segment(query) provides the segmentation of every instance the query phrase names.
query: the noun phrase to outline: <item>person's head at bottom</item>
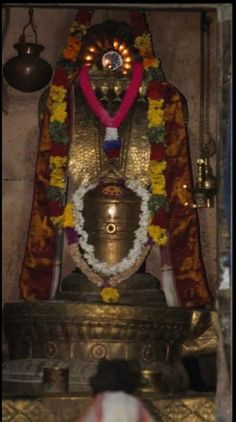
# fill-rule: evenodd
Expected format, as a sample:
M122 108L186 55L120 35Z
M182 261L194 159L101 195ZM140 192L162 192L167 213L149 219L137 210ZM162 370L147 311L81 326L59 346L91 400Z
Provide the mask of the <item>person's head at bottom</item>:
M118 391L122 391L128 394L133 394L138 388L140 384L141 374L140 366L137 362L133 361L128 361L120 359L115 359L111 360L102 360L98 363L97 370L96 374L90 378L90 385L92 389L94 395L105 392L111 391L113 392Z
M139 387L141 378L141 370L139 364L134 361L127 361L119 359L112 360L103 360L98 363L96 374L90 378L90 384L93 394L92 404L82 416L81 422L140 422L154 422L154 420L143 403L135 394Z

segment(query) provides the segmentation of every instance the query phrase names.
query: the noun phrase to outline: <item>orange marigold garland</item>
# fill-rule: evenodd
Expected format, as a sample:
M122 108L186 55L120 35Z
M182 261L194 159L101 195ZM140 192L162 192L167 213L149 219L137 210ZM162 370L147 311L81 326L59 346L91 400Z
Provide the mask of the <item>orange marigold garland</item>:
M52 141L49 161L50 171L50 178L48 192L48 197L49 201L48 205L50 218L54 226L61 226L63 223L63 215L66 198L66 170L70 133L70 91L71 81L73 77L73 72L77 70L77 64L75 64L81 47L81 41L86 32L89 27L92 12L88 11L82 11L77 16L70 29L70 34L68 38L57 68L54 74L47 104L50 114L49 133Z
M85 30L90 22L92 11L80 10L70 30L69 39L62 54L58 62L53 76L42 125L35 172L35 179L30 223L20 279L20 294L23 299L38 299L43 300L48 298L53 276L53 268L56 249L57 232L55 229L60 222L64 211L66 179L65 175L70 133L70 99L69 94L74 72L79 66L74 59L78 52L79 43ZM75 52L68 57L68 47Z
M153 50L151 34L149 34L146 27L143 34L137 34L135 41L135 45L143 59L143 65L146 73L146 77L149 82L147 97L148 101L148 110L147 114L148 126L148 137L151 148L151 152L149 169L150 181L150 191L152 195L150 201L149 206L151 217L150 224L148 228L148 232L153 242L162 246L166 244L168 239L167 235L168 213L168 200L166 192L165 170L167 165L165 158L166 153L164 112L165 100L158 93L156 86L152 81L161 81L165 80L163 73L160 67L160 61L156 58ZM135 17L140 21L141 15L136 12L133 18L133 25L135 22ZM145 26L140 22L141 29Z

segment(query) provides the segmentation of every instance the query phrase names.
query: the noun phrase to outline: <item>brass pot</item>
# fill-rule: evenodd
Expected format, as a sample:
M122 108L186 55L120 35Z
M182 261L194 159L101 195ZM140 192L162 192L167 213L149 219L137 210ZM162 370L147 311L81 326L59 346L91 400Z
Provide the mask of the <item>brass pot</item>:
M88 234L88 243L93 245L95 250L95 255L97 259L110 265L114 265L121 261L128 253L132 247L135 237L135 232L138 227L141 200L132 190L118 183L108 183L101 186L99 185L85 194L84 201L84 208L83 212L85 223L85 230Z
M18 56L12 58L7 61L3 67L3 73L4 77L9 85L18 90L24 92L33 92L41 89L49 83L52 76L52 69L49 63L45 60L39 57L40 53L45 49L41 44L25 42L24 40L20 39L20 42L14 45L14 48L18 51Z

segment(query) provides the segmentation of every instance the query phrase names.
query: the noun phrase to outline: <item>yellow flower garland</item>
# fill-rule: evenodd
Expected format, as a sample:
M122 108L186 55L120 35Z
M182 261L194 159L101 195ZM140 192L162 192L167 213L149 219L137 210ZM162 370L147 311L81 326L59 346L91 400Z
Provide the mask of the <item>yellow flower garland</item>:
M74 228L75 224L74 219L73 209L73 205L70 203L68 203L65 208L64 210L63 221L64 228L68 227L69 228Z
M155 178L151 178L152 193L155 195L162 195L166 196L166 192L165 190L166 184L164 175L157 175L159 176L155 176Z
M51 156L50 159L50 166L52 169L55 168L60 168L66 165L67 161L67 158L66 157L56 156Z
M158 195L167 196L166 189L166 184L165 177L163 172L166 168L167 164L166 160L158 161L151 160L149 164L149 173L151 185L151 193L154 195ZM148 127L164 127L164 112L162 108L164 104L164 99L157 100L153 100L149 98L148 101L149 103L149 107L147 115L148 121ZM148 233L155 243L162 246L166 244L168 240L167 233L166 229L153 225L148 225Z
M147 117L148 119L148 126L149 128L157 126L164 126L164 112L162 109L163 103L164 105L164 101L163 99L159 100L155 100L148 98L148 101L149 105Z
M63 220L63 215L59 215L61 216L51 216L50 218L54 226L59 226L61 227L63 223L64 219Z
M141 36L137 36L135 39L135 47L138 49L141 56L153 56L152 47L151 36L149 33L145 33Z
M166 189L166 184L165 177L163 173L167 166L167 162L164 160L159 161L151 160L149 164L149 172L151 187L150 185L150 190L153 195L167 196ZM146 33L141 36L136 37L135 41L135 45L139 50L140 53L143 57L143 64L146 69L151 68L159 67L160 63L158 59L155 58L152 51L151 35ZM148 128L165 128L163 105L164 106L164 98L156 99L148 98L148 113L147 111ZM148 227L148 233L155 243L161 245L165 245L168 240L166 229L150 224Z
M50 89L50 97L53 102L63 102L67 94L67 90L62 86L60 86L52 85Z
M167 163L165 160L159 161L159 162L151 160L149 164L149 171L150 177L153 177L160 174L166 169Z
M50 113L50 119L49 131L53 144L61 144L66 145L68 142L66 134L67 130L66 120L68 117L68 95L69 91L67 85L67 77L65 78L67 72L66 67L64 67L66 61L66 66L70 67L68 73L73 72L74 62L77 60L78 54L81 48L81 39L86 33L90 25L90 19L88 14L86 17L88 23L82 24L76 20L72 24L65 48L63 49L62 62L58 70L62 71L61 84L56 84L52 83L47 101L47 106ZM50 199L58 201L63 209L64 201L64 197L66 189L66 176L65 172L67 159L66 153L65 156L51 156L49 162L51 173L50 171L49 189ZM72 225L72 219L65 209L65 214L50 216L51 221L55 227L61 227L65 224L70 228Z
M65 187L65 180L64 173L62 169L57 169L54 171L52 171L50 179L50 185L56 187L61 188L59 189L64 189Z
M143 65L146 70L151 67L156 68L160 67L160 62L153 54L151 36L149 33L145 33L141 36L137 36L135 40L135 44L136 48L138 48L140 54L143 58Z
M64 102L56 102L56 103L52 105L50 120L50 122L59 121L57 122L63 123L67 117L68 114L66 110L67 106L68 105Z
M167 239L166 229L164 229L158 226L150 225L149 224L148 231L150 235L154 241L156 243L160 245L164 245L167 243L168 237Z

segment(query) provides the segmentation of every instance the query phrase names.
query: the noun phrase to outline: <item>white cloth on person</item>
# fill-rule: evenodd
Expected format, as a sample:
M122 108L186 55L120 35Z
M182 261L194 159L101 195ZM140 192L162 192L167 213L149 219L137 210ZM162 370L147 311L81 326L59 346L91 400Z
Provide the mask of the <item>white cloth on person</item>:
M155 421L147 409L142 401L135 397L131 395L121 391L115 392L112 391L98 394L94 397L92 405L91 405L80 419L80 422L155 422Z

